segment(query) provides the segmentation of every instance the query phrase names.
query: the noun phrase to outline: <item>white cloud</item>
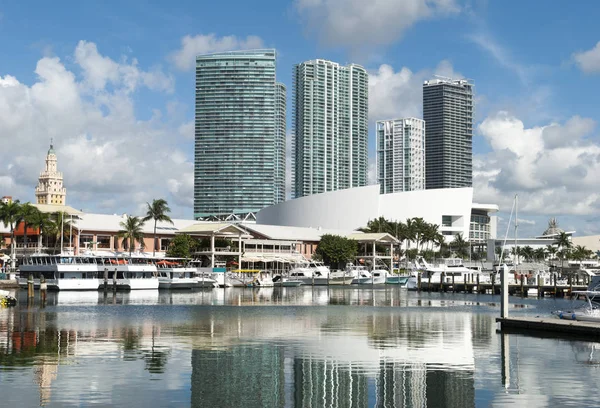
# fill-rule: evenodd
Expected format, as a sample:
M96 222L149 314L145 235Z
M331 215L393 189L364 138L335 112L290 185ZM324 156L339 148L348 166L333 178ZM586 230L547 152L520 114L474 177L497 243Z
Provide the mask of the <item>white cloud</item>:
M481 32L467 37L467 38L488 53L501 65L515 73L523 83L528 83L531 69L517 62L510 52L503 47L490 36Z
M536 224L536 222L535 220L531 220L527 219L518 218L518 222L519 224L534 225Z
M371 121L401 118L406 117L422 117L422 90L423 82L435 75L457 78L462 78L461 74L455 72L450 62L445 60L440 62L434 70L425 69L414 73L406 66L395 72L392 66L383 63L377 70L369 71L369 117Z
M454 0L375 0L371 1L355 0L295 0L295 8L306 25L306 31L317 36L321 42L327 45L355 48L364 48L374 46L384 46L392 43L402 37L405 31L421 20L458 13L461 9Z
M74 71L67 70L59 58L43 58L38 61L35 71L38 77L32 85L27 85L10 76L0 76L0 133L3 137L3 148L0 152L0 185L3 194L10 195L25 201L34 199L33 194L39 173L42 169L50 138L54 138L58 159L59 170L63 172L68 204L87 210L109 212L131 212L140 203L161 197L183 204L174 207L174 216L192 216L189 206L190 190L185 188L169 189L167 181L173 179L186 186L192 183L193 166L182 144L189 143L177 132L182 122L172 123L162 118L159 110L148 120L140 120L135 115L135 106L132 92L148 84L143 71L135 64L123 65L99 54L94 43L79 42L76 51ZM98 67L93 68L91 62L98 62Z
M586 51L578 52L573 54L573 58L581 70L586 73L600 73L600 41L591 49Z
M259 36L250 35L245 38L239 38L233 35L221 37L211 34L204 35L200 34L195 36L187 35L181 39L181 48L171 54L169 58L175 65L179 69L183 71L190 71L195 65L195 56L203 54L235 50L264 48L263 41Z
M477 202L498 203L503 211L509 211L515 193L519 194L519 210L527 213L555 215L568 214L585 214L596 213L600 207L600 146L583 137L592 131L595 124L589 119L575 116L563 124L552 123L546 126L526 128L521 120L505 112L500 112L486 118L478 127L478 131L487 141L492 149L490 153L483 155L475 155L473 163L474 192ZM568 142L557 143L555 134L560 134Z
M193 121L189 121L179 126L178 131L180 135L189 140L194 140L195 138L195 122Z
M134 91L140 84L152 90L172 92L174 85L174 81L172 77L163 73L160 69L156 68L148 72L142 71L138 68L138 61L134 58L130 64L124 57L122 62L118 63L108 57L99 54L96 44L82 40L77 44L74 55L75 61L82 69L83 75L85 79L85 84L94 90L103 90L109 82L113 86L120 87L128 92Z

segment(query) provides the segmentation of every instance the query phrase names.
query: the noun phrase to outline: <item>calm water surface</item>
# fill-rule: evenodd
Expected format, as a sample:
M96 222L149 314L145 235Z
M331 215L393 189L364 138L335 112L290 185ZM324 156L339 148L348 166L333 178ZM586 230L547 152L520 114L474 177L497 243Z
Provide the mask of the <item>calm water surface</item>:
M124 406L131 407L365 407L599 406L600 380L600 343L496 333L495 317L499 314L499 297L487 295L419 294L396 289L301 288L223 289L201 292L62 293L50 294L45 305L29 304L21 291L19 307L0 310L0 406L13 407ZM569 300L512 298L511 314L546 315L552 310L570 306Z

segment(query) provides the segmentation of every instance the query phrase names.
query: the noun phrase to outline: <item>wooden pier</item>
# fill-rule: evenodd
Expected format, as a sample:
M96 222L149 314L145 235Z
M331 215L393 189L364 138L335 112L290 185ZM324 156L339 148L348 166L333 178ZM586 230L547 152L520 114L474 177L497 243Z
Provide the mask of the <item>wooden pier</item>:
M501 295L501 285L498 283L458 283L454 284L450 282L438 283L429 283L425 280L420 283L420 290L427 292L458 292L469 293L492 294ZM543 297L547 295L557 297L569 297L572 291L581 291L586 290L587 285L571 285L567 286L559 285L542 285L520 284L512 284L507 286L509 295L516 296L528 297L531 288L538 292L532 296Z
M532 334L536 333L541 334L545 333L568 338L600 339L600 324L591 322L586 322L571 320L562 320L552 315L547 317L518 317L496 318L496 322L500 322L500 330L503 332L513 333Z

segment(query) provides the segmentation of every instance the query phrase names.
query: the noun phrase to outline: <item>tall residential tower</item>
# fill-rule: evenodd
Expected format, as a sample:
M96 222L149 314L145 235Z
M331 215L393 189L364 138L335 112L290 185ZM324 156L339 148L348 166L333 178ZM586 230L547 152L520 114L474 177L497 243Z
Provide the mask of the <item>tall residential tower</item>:
M426 189L472 187L472 133L473 111L473 83L465 79L456 80L440 77L423 83L423 118L426 123Z
M276 52L272 49L224 52L196 57L195 159L194 180L194 218L226 217L232 214L244 216L285 200L285 180L286 90L284 85L276 82Z
M376 149L377 177L381 194L420 190L425 189L425 121L415 118L406 118L402 119L376 121Z
M334 62L318 59L299 64L294 67L293 84L294 90L293 123L294 129L293 152L293 179L294 196L298 197L330 191L367 185L368 159L368 74L363 67L353 64L342 66Z

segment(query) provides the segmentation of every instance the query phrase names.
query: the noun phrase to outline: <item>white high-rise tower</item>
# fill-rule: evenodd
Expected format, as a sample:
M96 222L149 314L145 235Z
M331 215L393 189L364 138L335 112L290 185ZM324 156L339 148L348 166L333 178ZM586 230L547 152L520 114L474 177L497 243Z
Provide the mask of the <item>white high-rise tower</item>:
M318 59L299 64L294 67L294 87L293 124L294 128L293 151L293 185L295 198L325 192L367 185L368 159L368 74L364 68L355 64L340 67L339 63Z
M381 194L409 191L421 190L425 189L425 120L414 118L405 118L401 119L376 121L377 171L377 176Z
M47 154L45 162L45 170L40 173L38 184L35 191L36 200L37 204L66 205L66 188L63 187L63 174L57 170L57 158L51 141L50 147Z

